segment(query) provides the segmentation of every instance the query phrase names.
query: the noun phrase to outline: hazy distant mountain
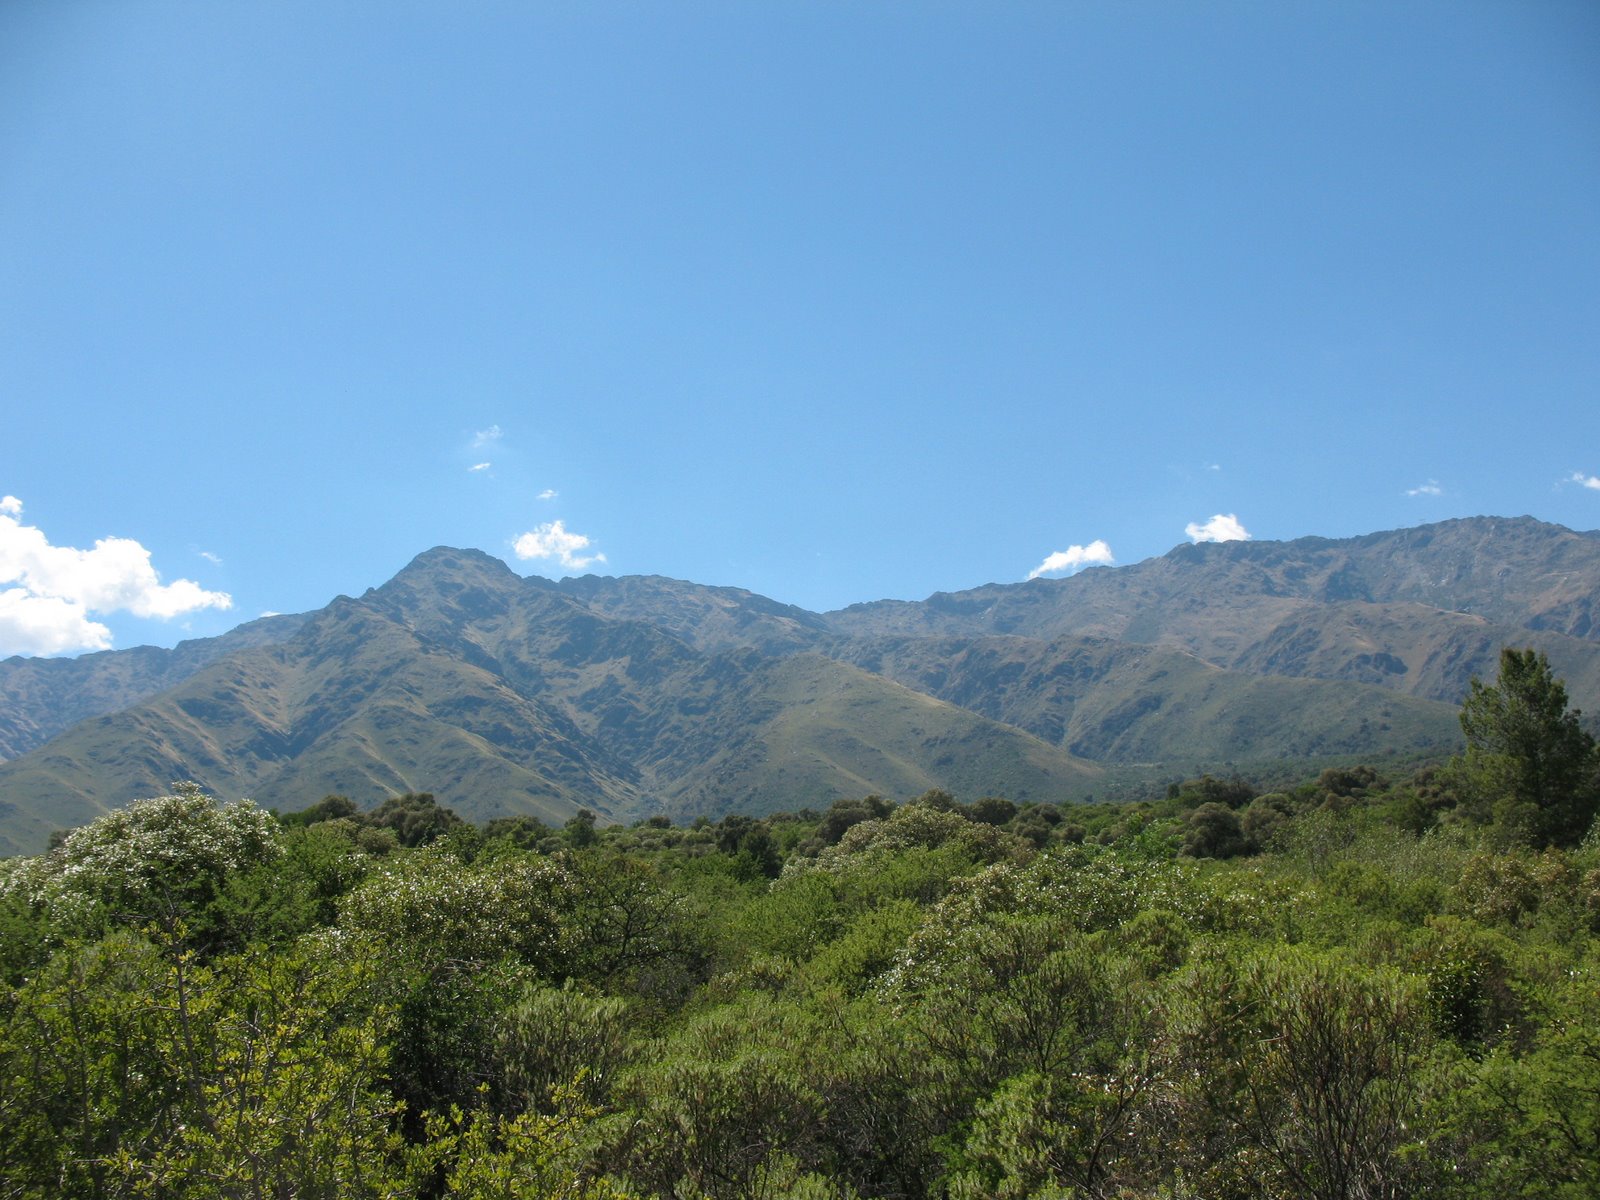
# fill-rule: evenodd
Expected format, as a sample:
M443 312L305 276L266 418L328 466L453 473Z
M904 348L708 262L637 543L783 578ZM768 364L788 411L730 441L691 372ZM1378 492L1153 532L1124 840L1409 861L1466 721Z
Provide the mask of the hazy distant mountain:
M218 637L185 641L170 650L149 646L87 654L77 658L30 658L17 656L0 661L0 762L26 753L79 721L119 709L173 687L213 661L246 648L278 642L292 636L306 618L302 615L278 615L248 622Z
M1231 661L1232 668L1250 673L1356 680L1381 685L1411 695L1460 703L1473 676L1490 678L1497 669L1500 648L1505 645L1530 646L1545 652L1574 699L1590 711L1600 707L1600 641L1494 622L1466 613L1441 611L1414 604L1377 605L1345 602L1304 608L1288 618Z
M1600 709L1600 538L1533 521L1477 518L1358 538L1186 546L1135 565L816 615L742 590L653 577L526 580L481 551L430 549L383 586L309 614L250 623L221 638L59 660L9 659L0 668L0 805L0 851L38 849L50 829L76 824L180 778L291 810L340 791L367 805L401 790L428 790L472 819L519 812L558 822L584 806L616 820L806 807L875 791L903 798L931 787L1042 800L1084 795L1107 764L1201 763L1451 751L1459 739L1455 708L1472 674L1490 675L1504 643L1545 649L1579 706Z
M937 594L922 602L879 601L825 614L832 629L852 637L1017 635L1048 641L1076 635L1181 648L1212 664L1253 673L1353 679L1447 702L1458 703L1472 674L1493 671L1500 645L1510 641L1545 648L1560 671L1591 680L1600 634L1600 533L1579 533L1525 517L1464 519L1344 540L1305 538L1287 542L1236 542L1181 546L1163 556L1125 567L1089 569L1071 577ZM1577 692L1600 698L1586 683Z

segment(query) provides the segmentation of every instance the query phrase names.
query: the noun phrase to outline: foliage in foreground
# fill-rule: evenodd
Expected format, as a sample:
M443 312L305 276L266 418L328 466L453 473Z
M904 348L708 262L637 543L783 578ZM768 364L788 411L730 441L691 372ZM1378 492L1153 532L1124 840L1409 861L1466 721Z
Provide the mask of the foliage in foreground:
M0 1197L104 1197L1016 1197L1587 1197L1600 1193L1600 851L1593 828L1594 751L1553 701L1548 669L1532 657L1468 700L1469 752L1461 761L1394 779L1358 766L1265 795L1242 779L1194 778L1140 804L1063 808L929 794L897 806L874 796L811 812L677 828L658 818L624 830L579 817L559 831L515 819L473 830L420 794L363 814L336 797L284 820L182 788L69 834L45 857L0 863Z

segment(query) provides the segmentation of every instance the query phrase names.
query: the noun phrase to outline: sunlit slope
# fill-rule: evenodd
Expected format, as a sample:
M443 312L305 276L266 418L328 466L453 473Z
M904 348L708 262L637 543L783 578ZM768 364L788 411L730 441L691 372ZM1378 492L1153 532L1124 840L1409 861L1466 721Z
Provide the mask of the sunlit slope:
M161 792L173 778L194 779L221 796L287 808L303 807L331 791L343 791L368 803L399 790L434 790L466 815L476 817L521 813L561 820L581 807L632 812L639 796L627 765L586 740L559 711L517 691L493 672L428 646L417 635L357 601L343 600L317 615L291 643L230 658L145 703L80 724L34 753L0 766L0 796L14 804L35 843L40 831L72 825L140 796Z
M1403 696L1375 686L1309 679L1263 678L1218 668L1187 652L1165 647L1121 644L1102 639L1066 638L1051 642L1015 637L977 638L885 638L859 643L854 658L865 668L1022 729L1084 758L1112 762L1188 761L1197 758L1240 760L1454 750L1460 738L1455 706Z
M870 793L906 798L938 786L965 797L999 793L1015 800L1059 801L1101 769L1015 727L994 721L878 676L820 656L804 655L760 663L736 692L730 692L708 716L707 728L727 727L734 735L705 758L698 746L684 758L692 765L666 793L668 812L683 815L794 810Z
M33 750L80 721L126 707L173 687L213 662L252 647L278 643L292 636L306 618L302 615L280 615L250 621L219 637L184 641L170 649L147 646L88 654L75 658L29 658L17 656L0 661L0 762Z

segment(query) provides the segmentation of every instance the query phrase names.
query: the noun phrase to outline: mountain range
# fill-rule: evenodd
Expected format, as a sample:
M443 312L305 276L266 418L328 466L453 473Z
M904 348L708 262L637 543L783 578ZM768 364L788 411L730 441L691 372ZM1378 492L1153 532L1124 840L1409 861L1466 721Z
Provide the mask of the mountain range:
M187 777L220 795L296 810L337 791L368 805L397 792L426 789L472 820L522 813L555 823L586 807L611 820L801 809L873 792L903 798L938 785L964 798L1001 793L1015 800L1084 799L1121 768L1205 768L1240 762L1451 753L1460 741L1455 711L1473 676L1491 677L1503 644L1543 649L1581 708L1600 707L1600 536L1522 518L1466 518L1356 538L1187 545L1137 564L814 614L743 590L654 577L522 578L487 553L441 547L423 553L384 585L310 613L257 620L216 638L57 659L8 658L0 673L0 853L36 852L50 834Z

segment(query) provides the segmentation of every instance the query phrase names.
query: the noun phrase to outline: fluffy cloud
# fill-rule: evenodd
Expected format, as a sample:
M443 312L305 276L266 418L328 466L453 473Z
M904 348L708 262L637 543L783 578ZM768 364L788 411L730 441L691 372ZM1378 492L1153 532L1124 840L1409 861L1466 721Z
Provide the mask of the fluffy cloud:
M1425 483L1406 491L1405 495L1412 497L1419 496L1440 496L1443 490L1436 479L1430 479Z
M207 591L189 579L162 585L145 548L130 538L103 538L90 550L53 546L38 528L20 523L22 504L15 496L0 497L0 598L0 653L53 654L110 647L110 631L90 615L127 612L136 616L166 619L204 608L228 609L233 604L228 594Z
M481 472L491 468L492 462L484 461L472 465L467 468L469 472Z
M1600 476L1587 476L1580 472L1575 472L1570 476L1569 481L1576 483L1586 488L1600 490Z
M604 563L606 559L603 553L584 555L580 553L590 547L592 541L587 536L567 531L562 520L556 520L538 526L534 529L519 536L513 544L513 550L519 559L552 559L568 570L581 570L595 563Z
M487 428L476 432L471 441L471 448L480 449L493 444L502 438L503 432L497 423Z
M1249 540L1251 536L1234 514L1217 514L1204 524L1192 522L1185 527L1185 534L1195 543Z
M112 648L111 633L106 626L90 619L82 607L60 598L33 595L23 588L0 590L0 657L13 654L50 655Z
M1063 551L1056 551L1047 556L1041 564L1028 573L1027 578L1031 580L1047 574L1078 569L1091 564L1112 565L1114 559L1111 549L1104 540L1097 539L1086 546L1073 544Z
M548 488L539 493L537 498L542 501L549 501L557 498L558 494L556 490Z

